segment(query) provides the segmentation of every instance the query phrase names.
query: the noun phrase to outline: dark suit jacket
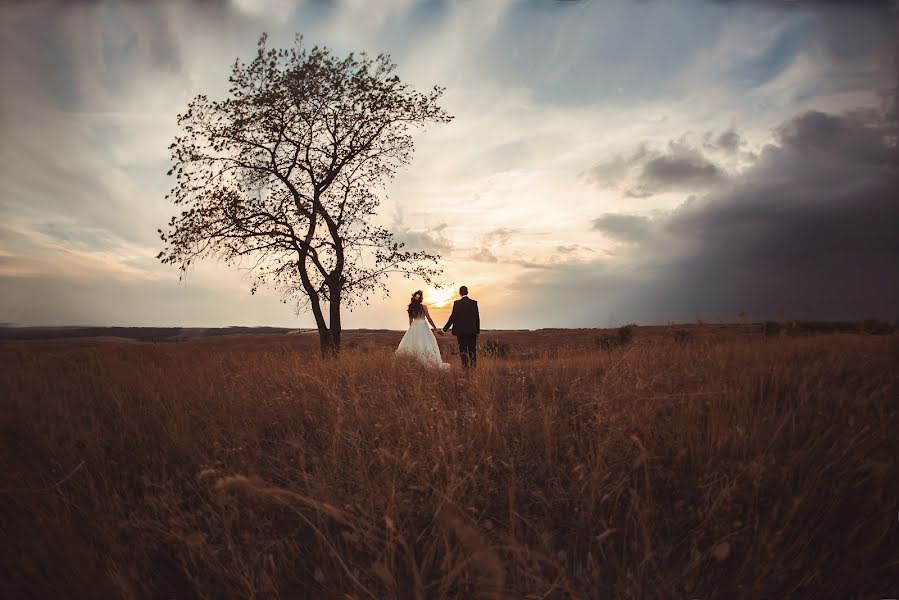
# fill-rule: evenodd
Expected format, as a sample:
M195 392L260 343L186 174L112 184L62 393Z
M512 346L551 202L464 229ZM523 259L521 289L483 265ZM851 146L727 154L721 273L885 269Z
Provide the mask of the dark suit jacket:
M456 336L463 335L478 335L480 332L480 320L477 302L465 296L454 302L453 309L448 321L442 331L446 331L452 326L452 334Z

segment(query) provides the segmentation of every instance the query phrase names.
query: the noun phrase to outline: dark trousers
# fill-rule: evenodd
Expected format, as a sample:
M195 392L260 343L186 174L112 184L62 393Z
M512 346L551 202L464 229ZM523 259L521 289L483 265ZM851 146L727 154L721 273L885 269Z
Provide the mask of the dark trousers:
M462 367L467 369L476 367L477 357L477 335L458 335L457 338Z

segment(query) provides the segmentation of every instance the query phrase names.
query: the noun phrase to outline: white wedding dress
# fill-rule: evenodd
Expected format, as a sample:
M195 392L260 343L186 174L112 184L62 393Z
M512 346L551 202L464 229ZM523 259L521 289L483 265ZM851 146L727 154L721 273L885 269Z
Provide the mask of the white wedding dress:
M396 354L410 357L415 359L427 366L445 369L450 367L449 363L443 362L437 340L429 327L425 318L421 316L414 319L402 339L396 350Z

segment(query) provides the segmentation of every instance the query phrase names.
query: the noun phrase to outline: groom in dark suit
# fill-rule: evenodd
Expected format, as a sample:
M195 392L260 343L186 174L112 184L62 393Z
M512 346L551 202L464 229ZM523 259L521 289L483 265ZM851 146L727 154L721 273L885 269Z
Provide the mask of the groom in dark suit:
M480 332L480 320L477 302L468 297L468 290L466 286L462 286L459 291L461 298L454 303L451 315L443 330L445 332L452 327L452 334L457 337L462 365L465 369L476 367L477 355L477 338Z

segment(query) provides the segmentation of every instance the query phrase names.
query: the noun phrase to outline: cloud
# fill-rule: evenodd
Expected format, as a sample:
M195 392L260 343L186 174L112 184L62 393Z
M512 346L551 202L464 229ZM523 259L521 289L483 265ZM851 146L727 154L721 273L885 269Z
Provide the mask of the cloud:
M149 249L128 242L105 231L80 230L71 227L71 223L54 222L45 224L40 231L7 224L0 224L0 278L7 276L38 277L56 275L62 280L95 281L102 279L113 279L121 281L155 280L159 275L146 267L153 265Z
M166 148L177 131L175 115L185 107L191 90L204 79L197 76L197 47L205 41L202 24L222 35L258 27L231 8L228 2L187 3L87 2L3 3L0 21L0 133L0 209L8 219L39 230L49 222L66 221L74 227L149 245L157 242L156 227L167 219L165 167L169 157ZM211 80L227 71L206 69ZM226 87L224 75L217 87ZM184 37L184 30L191 30L191 38Z
M656 152L649 149L646 142L642 142L629 155L625 156L620 154L597 164L580 175L588 180L601 186L618 187L623 180L637 167L643 164L645 160L653 156L657 156Z
M414 251L424 251L430 253L448 253L453 251L453 243L443 235L448 225L443 223L433 227L421 230L413 230L404 224L401 217L397 217L391 229L395 239L405 245L406 249Z
M505 227L501 227L490 230L482 236L483 243L487 245L492 245L494 244L503 245L507 244L512 237L522 232L518 229Z
M557 290L571 283L580 304L563 316L572 325L592 324L595 313L613 305L661 319L696 299L667 280L684 265L679 281L689 281L702 259L709 265L735 251L709 232L717 227L753 257L761 252L741 228L760 227L769 243L776 209L791 215L778 198L814 207L828 194L864 187L884 165L882 149L855 126L865 115L839 116L848 107L867 106L897 84L895 15L876 3L738 2L722 5L699 0L671 3L420 2L415 0L319 2L236 0L149 2L109 0L101 2L0 2L0 210L6 227L0 240L0 296L10 310L27 311L32 322L68 315L93 323L132 310L134 322L203 317L210 301L223 325L255 318L241 273L207 262L191 278L192 291L166 310L163 298L177 283L177 273L152 259L160 243L154 231L177 210L163 198L169 186L167 146L178 132L175 117L196 93L223 98L233 58L251 56L260 33L267 30L272 47L287 47L299 31L308 45L323 44L340 56L355 51L391 53L403 80L420 89L446 85L445 106L456 118L452 123L416 133L414 162L390 183L381 222L390 228L392 211L406 208L408 219L394 230L409 246L442 254L447 277L480 285L486 308L495 289L519 316L503 310L495 326L535 327L554 322ZM384 302L347 316L345 323L370 327L395 316L403 327L404 313ZM755 201L738 202L726 218L712 219L711 198L720 210L746 186L757 191ZM846 176L846 156L836 157L827 149L853 139L857 166ZM63 310L38 294L54 294L84 305ZM812 108L839 121L792 121ZM290 307L272 304L272 323L292 320ZM828 238L818 238L821 249L803 246L809 254L828 256ZM526 298L512 296L518 276L526 277ZM129 286L162 306L133 302ZM802 191L815 176L825 182L811 192ZM772 147L784 166L771 167ZM658 290L669 292L669 302L659 303ZM91 284L102 299L91 300Z
M669 141L666 149L662 151L651 148L647 142L642 142L627 156L617 155L610 159L599 163L582 174L586 179L602 186L620 188L628 180L631 184L625 192L626 197L645 198L662 192L679 191L696 191L706 189L720 184L726 180L727 174L724 169L704 156L698 148L694 147L685 139Z
M478 262L493 263L498 262L498 258L487 248L481 248L480 250L470 255L470 259Z
M594 252L592 248L579 244L571 244L567 245L559 245L555 247L556 252L565 255L574 255L581 252L586 253L592 253Z
M308 319L299 320L286 311L275 294L264 291L252 297L245 289L242 294L232 290L228 294L218 285L183 284L145 280L123 281L115 278L86 281L53 275L39 277L11 275L0 276L0 320L21 325L63 326L68 325L207 327L236 325L311 326Z
M728 154L735 154L740 150L741 146L745 145L745 141L733 126L727 130L723 131L715 137L712 131L706 132L703 136L703 147L713 151L722 151Z
M530 270L550 270L556 267L551 261L545 262L520 258L503 261L509 264L524 268Z
M899 151L888 135L894 125L865 112L832 114L808 110L777 127L777 141L764 147L757 163L724 186L701 196L693 196L675 209L650 216L606 214L593 221L594 230L632 244L619 261L601 260L569 265L569 269L552 271L520 283L521 291L539 284L555 294L528 302L521 310L541 311L563 296L578 307L592 301L594 322L616 321L661 322L667 320L732 319L741 311L755 318L814 318L831 319L875 317L899 318L899 206L894 197L899 185ZM566 318L585 320L590 317L582 311Z
M687 190L693 190L705 188L719 184L725 179L725 173L721 168L704 157L700 151L681 142L671 142L668 154L651 159L644 164L638 182L638 189L650 191Z
M645 240L650 233L650 226L651 222L649 218L644 216L610 213L594 219L592 228L618 241L627 242L639 242Z
M817 111L810 111L786 123L776 130L778 140L781 146L792 155L800 155L811 161L825 161L832 157L837 157L843 161L861 165L881 166L892 161L894 154L885 151L883 136L888 132L880 128L876 122L872 123L877 118L877 114L870 111L855 111L850 118L831 115Z

